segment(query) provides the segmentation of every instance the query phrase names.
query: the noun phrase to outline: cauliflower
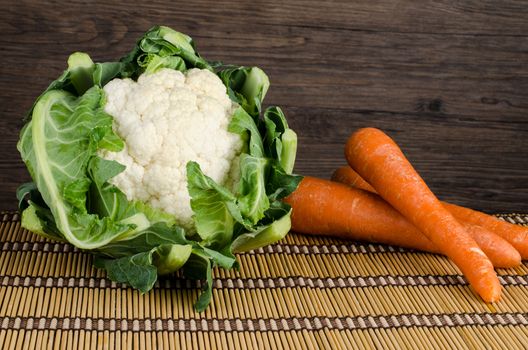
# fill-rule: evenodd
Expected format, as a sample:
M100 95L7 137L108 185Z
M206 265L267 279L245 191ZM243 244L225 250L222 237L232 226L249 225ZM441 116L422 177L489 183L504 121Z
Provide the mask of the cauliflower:
M237 160L243 148L243 142L240 135L229 132L227 128L237 104L232 102L226 92L226 88L218 76L206 69L191 69L184 73L171 69L165 68L151 74L142 74L135 83L132 79L113 79L104 88L106 95L105 111L114 117L113 131L124 140L125 146L121 152L103 152L103 157L109 160L114 160L126 166L125 170L110 181L123 191L129 200L140 200L174 215L178 224L193 231L193 222L185 166L190 161L197 162L205 174L220 184L232 183L238 175L236 171Z
M284 238L291 226L291 207L281 200L296 189L303 176L292 174L297 146L297 135L291 130L281 109L273 106L262 110L262 102L269 86L269 79L259 67L228 66L207 61L198 54L190 37L167 27L155 26L141 37L132 51L117 61L94 63L88 54L77 52L69 56L67 69L37 98L22 129L17 147L34 181L20 186L17 192L23 227L48 238L70 243L95 255L94 264L106 270L109 278L146 292L153 287L159 275L182 269L186 276L205 280L202 293L194 306L200 311L206 308L212 296L212 267L217 266L228 269L236 265L235 252L252 250Z

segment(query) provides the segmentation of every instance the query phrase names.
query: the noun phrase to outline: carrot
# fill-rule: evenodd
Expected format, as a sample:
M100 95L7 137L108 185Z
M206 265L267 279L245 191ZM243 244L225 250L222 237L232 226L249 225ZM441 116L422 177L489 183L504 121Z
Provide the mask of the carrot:
M475 290L485 302L494 302L500 300L501 286L491 262L475 241L464 228L443 206L416 172L394 141L380 130L373 128L365 128L359 130L352 135L347 142L345 150L345 155L349 165L359 173L379 194L383 198L419 229L446 255L459 267Z
M528 259L528 227L512 224L478 211L444 202L444 205L456 219L484 227L506 240L519 251L522 259Z
M328 235L348 239L382 243L435 253L440 253L435 245L397 211L377 195L372 193L327 180L305 176L295 191L283 200L292 207L292 230L299 233Z
M350 186L368 191L373 193L377 193L375 189L356 172L349 166L342 166L334 171L331 177L331 180L345 184Z
M292 206L292 230L300 233L328 235L351 240L359 240L389 244L434 253L440 253L439 249L411 223L378 195L331 181L308 177L304 177L297 190L284 200ZM484 250L495 267L517 267L520 263L520 257L516 250L503 240L497 242L490 237L490 233L475 226L471 228L482 237L477 243L490 248ZM508 248L514 252L510 254L503 254ZM494 244L486 243L491 240Z
M484 227L465 222L461 222L462 225L468 233L476 242L480 248L481 248L492 263L494 267L503 268L513 268L521 265L521 255L509 242Z
M493 250L498 254L497 247L500 246L504 247L503 255L508 255L511 265L516 259L517 254L512 251L513 247L520 255L521 259L528 259L528 228L517 225L511 224L484 213L467 208L445 202L442 202L443 206L461 223L467 226L471 226L475 225L480 227L502 239L497 239L491 237L483 237L482 242L477 242L492 262L495 267L512 267L517 265L510 266L498 265L496 260L490 256L489 250ZM349 166L344 166L337 169L333 174L331 180L376 193L375 189ZM509 246L504 244L503 239L509 243ZM478 232L473 229L471 232L476 234ZM478 236L472 235L476 241Z

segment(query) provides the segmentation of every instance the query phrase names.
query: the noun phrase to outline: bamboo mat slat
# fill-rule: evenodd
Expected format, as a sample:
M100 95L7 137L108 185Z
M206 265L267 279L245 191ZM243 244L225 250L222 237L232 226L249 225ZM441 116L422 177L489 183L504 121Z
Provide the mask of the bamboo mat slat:
M0 349L33 348L67 349L96 348L172 349L176 348L225 349L315 349L377 348L381 349L442 348L465 349L524 349L528 343L528 265L497 271L505 292L501 302L491 305L481 302L473 293L458 269L444 257L388 246L293 234L277 244L239 255L240 271L214 270L213 304L201 314L192 309L202 284L175 276L158 281L151 292L143 295L125 285L110 282L103 271L93 268L90 256L68 244L49 241L22 229L17 213L1 213L0 221ZM528 226L528 215L504 214L501 219Z

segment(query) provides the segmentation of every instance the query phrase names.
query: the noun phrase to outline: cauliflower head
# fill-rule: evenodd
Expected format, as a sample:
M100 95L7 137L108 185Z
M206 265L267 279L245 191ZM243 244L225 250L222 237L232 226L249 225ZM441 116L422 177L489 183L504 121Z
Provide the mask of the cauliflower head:
M237 166L239 157L243 147L241 135L229 132L227 128L237 104L232 102L227 94L225 86L217 75L206 69L191 69L183 73L176 70L165 68L151 74L142 74L136 82L131 79L113 79L104 88L106 99L105 112L113 116L113 131L125 141L125 147L119 152L104 151L103 157L109 160L114 160L126 166L125 170L112 179L112 183L124 192L129 200L139 200L174 215L178 224L193 231L193 212L190 205L190 198L187 188L186 164L190 161L197 162L204 173L218 183L230 186L238 177Z

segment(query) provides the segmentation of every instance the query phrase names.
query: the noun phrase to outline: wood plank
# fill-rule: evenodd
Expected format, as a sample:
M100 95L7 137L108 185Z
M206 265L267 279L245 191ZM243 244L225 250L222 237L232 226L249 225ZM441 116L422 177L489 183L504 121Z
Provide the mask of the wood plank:
M189 32L200 32L211 35L219 34L208 30L210 25L236 23L240 25L239 32L251 32L269 24L274 25L301 26L314 29L327 28L341 28L353 31L384 32L436 33L450 35L463 34L492 36L497 35L526 36L528 31L527 15L528 9L525 1L507 0L498 3L492 0L470 0L461 2L449 0L427 0L419 2L382 0L374 2L367 0L352 1L342 0L321 1L317 0L267 1L234 1L218 3L208 0L199 0L185 5L159 0L137 3L132 5L126 1L96 1L89 4L80 0L69 1L67 6L47 4L29 0L17 2L5 7L1 17L8 19L3 26L13 31L20 23L24 23L26 29L39 33L43 31L66 32L72 34L70 40L84 38L95 28L111 28L113 33L142 32L154 23L184 28Z
M15 150L21 119L36 97L65 67L68 54L77 50L88 51L95 60L115 59L128 51L140 35L153 24L162 23L192 35L205 58L263 67L271 77L272 85L266 103L282 105L300 137L297 171L311 175L328 176L334 168L342 163L342 146L350 132L356 128L367 125L381 127L395 137L434 190L446 198L487 211L528 211L528 162L526 158L528 127L528 5L525 1L503 1L498 7L495 1L426 1L418 4L408 1L303 1L231 2L222 5L206 0L200 0L186 6L156 0L131 6L124 2L94 2L91 6L82 1L72 1L66 6L24 0L4 7L0 15L0 44L3 48L0 85L0 210L15 209L14 191L17 185L30 178Z

